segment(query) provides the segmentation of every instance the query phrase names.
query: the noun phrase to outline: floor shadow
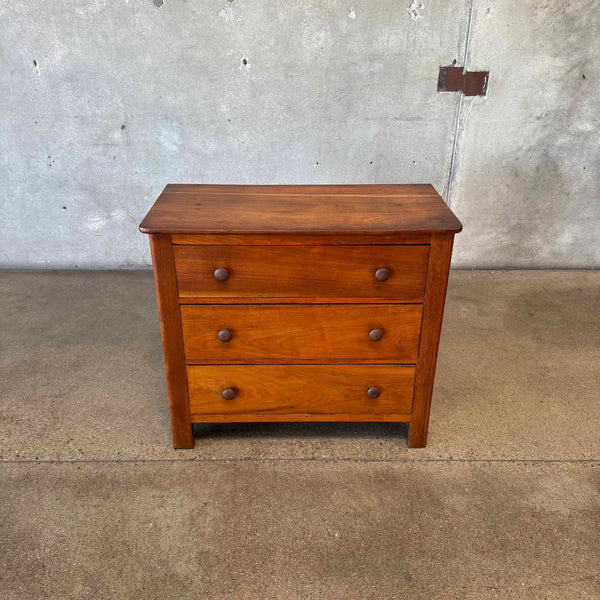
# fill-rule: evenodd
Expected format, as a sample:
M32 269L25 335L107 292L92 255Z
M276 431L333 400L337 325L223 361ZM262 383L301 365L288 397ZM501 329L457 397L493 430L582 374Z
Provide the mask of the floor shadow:
M282 439L305 438L311 439L320 438L342 439L395 438L406 440L408 436L408 423L383 423L363 422L351 423L325 422L287 423L207 423L197 423L193 424L194 438L242 438L246 439L257 438L273 438Z

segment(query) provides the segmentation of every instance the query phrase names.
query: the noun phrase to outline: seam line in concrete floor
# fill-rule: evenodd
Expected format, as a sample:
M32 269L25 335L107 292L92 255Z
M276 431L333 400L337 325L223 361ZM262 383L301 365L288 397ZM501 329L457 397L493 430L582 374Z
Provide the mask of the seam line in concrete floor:
M68 464L137 463L200 462L214 463L237 462L349 462L372 463L498 463L521 464L600 464L600 459L469 459L435 458L410 459L396 458L345 458L309 457L287 458L267 457L263 458L257 457L235 458L206 458L198 457L186 459L108 459L83 459L63 460L59 459L27 460L0 460L0 464Z

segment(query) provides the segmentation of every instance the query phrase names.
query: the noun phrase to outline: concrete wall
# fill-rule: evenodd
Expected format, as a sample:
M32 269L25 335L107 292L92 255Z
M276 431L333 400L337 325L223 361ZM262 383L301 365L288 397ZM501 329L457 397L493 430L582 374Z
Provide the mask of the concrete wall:
M600 127L600 1L406 0L291 1L229 0L16 0L0 5L0 176L2 181L0 263L9 267L130 268L149 265L147 239L136 231L139 222L165 183L316 183L433 182L466 225L456 241L455 266L476 267L597 267L600 263L600 176L598 146ZM470 69L491 69L488 97L472 98L435 92L439 65L466 61Z

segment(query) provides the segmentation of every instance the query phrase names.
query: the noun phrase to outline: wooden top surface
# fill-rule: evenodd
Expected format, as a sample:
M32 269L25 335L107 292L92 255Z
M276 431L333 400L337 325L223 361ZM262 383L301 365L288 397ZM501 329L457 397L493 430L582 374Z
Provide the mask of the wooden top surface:
M232 185L183 185L168 184L139 226L142 233L234 233L238 234L283 233L376 233L405 232L429 234L439 232L456 233L462 230L461 223L430 184L328 185L290 185L268 186Z

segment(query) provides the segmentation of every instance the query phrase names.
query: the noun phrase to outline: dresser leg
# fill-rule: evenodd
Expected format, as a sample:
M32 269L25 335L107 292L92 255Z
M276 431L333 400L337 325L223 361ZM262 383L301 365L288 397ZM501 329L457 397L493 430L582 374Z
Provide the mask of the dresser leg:
M409 426L408 443L408 448L422 448L426 447L427 439L427 428L423 427L423 423L411 422Z
M194 443L193 430L191 423L185 427L176 427L172 417L173 446L176 449L190 449L194 447Z
M171 236L166 234L153 234L149 237L154 269L155 282L164 354L174 449L193 448L194 442L190 411L181 321L174 259Z
M431 242L426 294L424 301L423 320L415 383L411 421L409 429L408 446L412 448L418 448L426 446L435 371L446 293L454 234L433 234Z

